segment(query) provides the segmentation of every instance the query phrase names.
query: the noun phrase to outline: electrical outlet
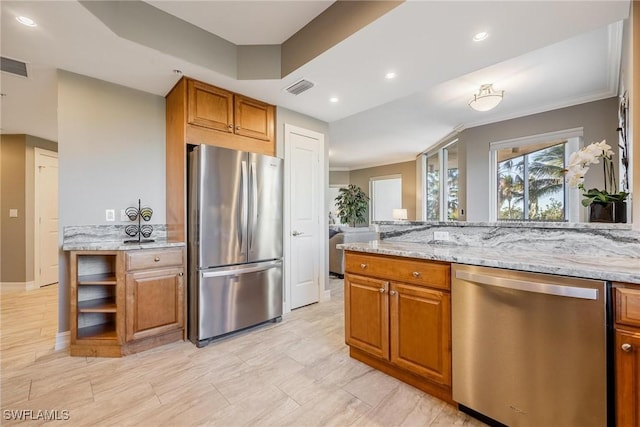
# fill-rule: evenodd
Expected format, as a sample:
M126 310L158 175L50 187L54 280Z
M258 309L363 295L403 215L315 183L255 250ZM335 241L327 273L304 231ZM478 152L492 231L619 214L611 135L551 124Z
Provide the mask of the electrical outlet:
M115 210L113 209L108 209L105 211L106 221L112 222L115 221Z
M13 218L17 218L18 216L18 209L9 209L9 217Z
M448 241L449 239L449 233L444 231L434 231L434 240L439 241Z

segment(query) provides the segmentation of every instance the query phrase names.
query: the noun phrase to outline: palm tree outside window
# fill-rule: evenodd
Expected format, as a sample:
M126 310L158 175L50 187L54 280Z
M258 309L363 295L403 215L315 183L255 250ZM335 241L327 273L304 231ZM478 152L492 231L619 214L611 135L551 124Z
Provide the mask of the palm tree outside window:
M565 187L563 171L565 167L565 141L547 147L541 148L537 145L520 149L509 148L498 151L498 158L505 158L498 165L498 220L561 221L566 220L565 199Z

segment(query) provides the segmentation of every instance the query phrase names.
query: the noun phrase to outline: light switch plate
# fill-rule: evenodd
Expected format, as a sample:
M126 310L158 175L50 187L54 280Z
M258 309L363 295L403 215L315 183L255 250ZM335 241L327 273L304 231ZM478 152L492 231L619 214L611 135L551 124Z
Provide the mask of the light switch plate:
M115 210L113 209L108 209L105 211L106 217L106 221L115 221Z
M18 209L9 209L9 217L16 218L18 217Z

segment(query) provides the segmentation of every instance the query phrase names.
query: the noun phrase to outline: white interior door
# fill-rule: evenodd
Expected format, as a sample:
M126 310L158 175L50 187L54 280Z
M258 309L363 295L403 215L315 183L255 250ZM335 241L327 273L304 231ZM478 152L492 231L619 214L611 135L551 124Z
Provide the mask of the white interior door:
M35 219L36 223L35 244L35 274L36 282L39 286L43 286L58 282L58 154L47 150L35 149L35 175Z
M288 214L285 218L285 233L286 291L289 310L320 301L320 289L325 285L321 275L324 250L321 218L324 218L324 196L321 161L324 161L324 135L285 124L285 172L286 176L285 197L285 209Z

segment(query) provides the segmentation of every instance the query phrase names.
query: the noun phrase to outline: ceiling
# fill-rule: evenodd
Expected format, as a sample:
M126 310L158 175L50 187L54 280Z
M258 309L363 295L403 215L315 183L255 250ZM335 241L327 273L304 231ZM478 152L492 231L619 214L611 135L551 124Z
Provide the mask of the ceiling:
M25 133L57 141L57 83L55 70L59 68L163 96L179 78L172 70L180 69L186 75L329 122L330 167L346 170L410 160L454 130L616 95L620 59L621 21L629 15L629 1L514 1L510 2L460 1L407 1L281 79L263 80L238 80L180 58L119 37L76 1L1 1L1 54L30 63L30 77L26 79L0 72L1 107L0 114L2 133ZM150 1L151 5L236 44L280 44L333 3L322 1ZM493 83L497 90L506 90L503 102L492 111L480 113L470 109L467 102L483 83ZM297 97L282 90L303 76L317 85ZM16 15L28 15L39 24L34 28L24 27L15 20ZM473 35L479 31L490 32L484 42L472 42ZM393 81L383 78L389 70L398 73ZM335 104L328 101L333 95L341 100Z

